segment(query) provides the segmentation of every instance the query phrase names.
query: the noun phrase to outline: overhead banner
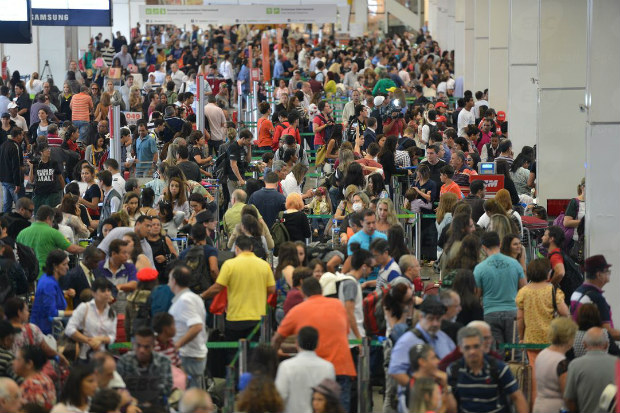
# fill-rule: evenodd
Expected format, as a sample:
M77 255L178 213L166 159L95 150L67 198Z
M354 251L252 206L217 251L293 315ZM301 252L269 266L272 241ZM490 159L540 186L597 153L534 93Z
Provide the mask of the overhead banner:
M152 6L144 5L140 6L140 20L148 24L170 24L174 25L193 24L212 24L217 25L240 24L276 24L299 23L335 23L337 19L337 6L333 4L325 4L321 5L231 5L189 6Z
M32 0L32 24L40 26L112 26L112 17L111 0Z
M4 43L9 44L17 43L18 44L25 44L32 43L32 34L30 16L30 7L29 0L0 0L0 10L3 10L0 14L0 44Z

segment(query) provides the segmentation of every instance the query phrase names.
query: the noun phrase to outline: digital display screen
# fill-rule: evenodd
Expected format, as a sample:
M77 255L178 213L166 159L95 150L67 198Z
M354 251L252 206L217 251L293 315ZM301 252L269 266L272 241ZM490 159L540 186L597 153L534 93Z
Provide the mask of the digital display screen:
M25 44L32 43L32 34L30 17L30 4L29 0L0 0L0 30L0 43L4 43L11 44L16 43Z
M494 174L495 172L495 163L493 162L481 162L479 165L479 173L485 175L490 174Z
M112 26L112 15L111 0L32 0L32 24L37 25L60 26Z

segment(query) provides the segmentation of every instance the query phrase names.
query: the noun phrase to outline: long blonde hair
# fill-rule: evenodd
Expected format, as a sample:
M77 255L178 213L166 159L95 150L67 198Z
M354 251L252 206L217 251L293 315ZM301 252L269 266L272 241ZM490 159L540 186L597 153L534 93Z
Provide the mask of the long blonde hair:
M441 223L447 213L453 213L457 203L457 195L451 192L446 192L440 196L440 199L436 214L436 219L437 223Z
M387 206L388 213L387 217L387 221L390 225L391 226L395 225L399 225L398 219L397 216L394 205L391 199L387 198L381 198L377 203L377 215L376 217L378 222L379 218L378 213L378 209L379 205L384 204Z

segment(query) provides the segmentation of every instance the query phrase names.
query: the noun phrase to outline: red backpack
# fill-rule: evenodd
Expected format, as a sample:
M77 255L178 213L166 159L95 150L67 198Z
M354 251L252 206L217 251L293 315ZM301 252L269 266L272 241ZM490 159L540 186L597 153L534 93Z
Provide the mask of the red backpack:
M386 329L386 324L384 311L382 305L383 296L388 293L391 287L389 285L386 287L382 287L379 291L376 290L366 296L363 300L364 326L367 336L378 335L385 335Z

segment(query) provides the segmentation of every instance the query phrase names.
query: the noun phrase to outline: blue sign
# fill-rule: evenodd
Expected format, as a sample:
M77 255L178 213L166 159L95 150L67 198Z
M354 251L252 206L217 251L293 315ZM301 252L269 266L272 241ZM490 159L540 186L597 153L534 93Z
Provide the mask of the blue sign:
M67 3L55 1L55 8L42 8L41 6L46 3L40 0L34 3L31 12L32 24L36 26L112 26L112 11L111 0L97 0L97 7L87 7L79 8L79 2L74 6ZM60 6L58 3L65 3L65 7Z

